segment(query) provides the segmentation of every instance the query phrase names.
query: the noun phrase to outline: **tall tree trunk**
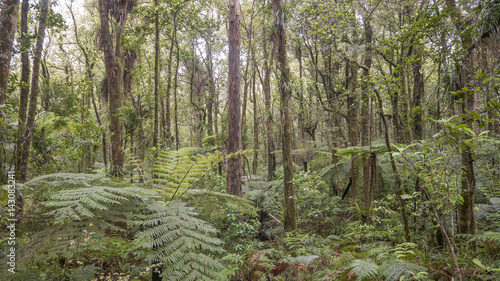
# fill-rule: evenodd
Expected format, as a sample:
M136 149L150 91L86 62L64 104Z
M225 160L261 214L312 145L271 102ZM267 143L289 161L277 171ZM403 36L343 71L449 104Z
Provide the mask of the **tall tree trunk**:
M466 52L463 58L461 67L459 67L457 83L457 91L461 91L463 101L461 106L462 114L462 122L466 124L469 128L473 129L473 125L472 118L469 118L469 112L474 112L475 93L472 89L475 87L468 84L474 80L474 71L473 54L474 48L472 38L472 33L468 28L469 24L468 20L465 20L461 12L456 5L455 0L445 0L446 4L450 11L450 17L460 35L462 47ZM470 146L462 141L462 164L461 162L463 172L461 181L462 189L461 194L463 198L463 202L460 206L459 213L459 219L458 232L464 234L476 234L476 227L474 211L474 193L476 186L476 181L474 173L474 164L473 166L474 157Z
M287 60L286 47L286 30L285 28L286 16L283 5L283 0L273 0L273 13L275 16L276 28L275 33L278 52L278 60L280 77L279 80L279 88L281 99L280 108L281 130L283 134L282 141L282 152L284 171L284 227L286 232L290 232L297 229L296 220L296 211L293 179L294 175L292 153L291 117L289 112L291 93L291 74Z
M348 112L347 116L349 129L349 141L351 146L358 146L358 108L359 102L356 97L357 77L358 67L351 62L346 62L347 85L347 89L348 93L347 102ZM354 200L358 200L359 195L360 191L359 176L359 169L358 154L354 152L351 157L351 177L352 183L351 188L352 192L352 196Z
M129 13L132 9L135 2L131 0L127 0L119 2L107 2L104 0L98 0L101 29L101 39L104 52L107 86L109 101L109 106L111 141L111 163L110 172L112 176L123 177L123 137L122 133L123 127L122 119L119 112L123 102L123 71L124 57L123 48L121 44L121 39L127 19ZM114 41L112 38L109 27L108 15L114 16Z
M362 71L361 98L360 120L360 124L361 146L371 146L371 126L372 118L370 118L370 100L367 93L368 89L369 78L372 61L372 43L373 31L371 27L370 18L365 18L363 21L363 25L365 33L365 55L363 63L365 67ZM370 211L373 199L373 192L376 175L376 154L370 154L370 157L363 157L363 188L364 210L363 221L366 223L370 223Z
M47 22L48 12L48 0L42 0L39 23L35 54L33 61L33 66L31 86L31 90L28 114L25 133L24 136L26 140L23 146L20 169L20 174L19 179L21 182L25 182L27 178L27 174L29 159L31 145L32 133L35 123L35 119L37 107L37 102L39 90L39 79L41 58L43 47L43 43L45 36L45 30Z
M425 138L425 132L422 115L423 115L423 106L422 102L424 99L424 79L422 73L422 56L421 51L417 49L416 52L416 60L413 64L413 70L414 80L413 87L414 85L413 96L414 103L413 116L413 128L415 139L420 140ZM414 48L419 48L415 46Z
M302 49L301 44L299 39L298 45L295 52L296 57L299 63L299 73L300 93L298 93L299 109L298 118L299 136L301 143L305 146L306 137L305 132L305 122L304 93L303 73L302 54ZM307 172L308 158L307 160L305 156L302 162L304 172Z
M264 75L263 84L263 88L265 103L265 108L267 148L267 180L270 181L273 179L276 168L276 158L274 153L275 149L274 136L273 120L271 104L272 104L271 97L271 85L270 83L271 69L269 65L269 60L273 61L272 60L273 54L270 55L268 51L269 44L268 43L267 36L265 36L263 42L263 52L264 60L263 65ZM263 34L265 34L265 20L264 18L262 27L263 29Z
M167 143L171 143L172 134L171 125L171 118L170 101L171 97L172 79L172 63L175 42L174 41L174 36L176 32L177 26L176 15L174 12L173 21L173 27L171 39L171 43L169 51L169 57L167 69L167 73L168 77L166 95L166 137Z
M175 138L176 150L179 150L180 146L179 134L178 119L178 106L177 93L178 77L178 73L180 56L180 52L177 40L177 32L175 32L174 35L175 40L176 44L176 64L175 68L174 85L173 93L174 95L174 120Z
M215 91L215 83L213 69L212 43L209 35L206 45L206 53L207 57L206 59L209 84L209 93L207 101L207 135L213 135L214 133L213 129L214 125L213 114L214 116L214 105L216 92Z
M159 29L158 4L158 0L155 0L154 4L156 9L155 16L155 55L154 78L154 130L153 145L156 149L157 153L155 154L157 155L159 147L158 148L159 142L159 124L158 120L159 112L159 54L160 50L159 41Z
M374 89L376 96L378 104L379 112L384 128L385 143L389 154L393 174L396 180L396 194L399 205L400 212L402 219L404 230L405 240L410 243L410 233L407 213L406 212L406 205L404 200L402 197L402 181L396 166L394 158L392 154L392 148L390 143L388 126L385 117L383 109L383 102L381 98L380 94L377 89Z
M4 106L6 102L6 98L8 86L8 82L10 71L10 63L14 38L15 36L19 5L19 0L7 0L3 2L0 14L0 91L0 106ZM3 144L0 147L0 182L4 182L5 177L3 173L4 169L3 160ZM0 118L0 142L4 141L3 130L3 114Z
M259 125L258 121L257 104L256 85L256 74L254 71L253 76L252 86L253 106L253 126L254 124L253 133L253 155L252 170L252 174L257 174L258 163L259 147ZM252 55L253 57L253 53L252 51Z
M240 71L240 46L241 42L240 35L241 13L239 0L228 0L229 16L229 30L228 34L229 42L228 69L228 101L229 105L228 114L228 137L226 141L226 145L228 157L227 183L226 187L227 193L241 197L242 195L242 187L241 146L241 114Z
M23 0L21 10L21 33L20 37L21 45L21 64L20 97L20 102L18 116L18 131L17 135L19 139L24 135L27 112L29 93L30 64L28 56L30 45L30 39L28 35L28 22L29 4L29 0ZM19 177L22 160L22 148L24 141L16 142L16 175Z

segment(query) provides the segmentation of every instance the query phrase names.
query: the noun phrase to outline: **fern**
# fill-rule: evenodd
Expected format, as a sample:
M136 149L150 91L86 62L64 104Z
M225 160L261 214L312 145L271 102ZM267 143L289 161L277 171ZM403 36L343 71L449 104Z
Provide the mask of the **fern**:
M193 155L194 148L183 148L177 151L169 150L160 151L154 166L154 177L153 182L159 184L164 184L163 188L157 191L164 196L166 200L172 200L176 198L180 198L187 190L210 170L221 161L221 154L217 150L215 154L208 153L207 155L199 154Z
M206 219L215 219L223 217L230 210L235 211L242 215L255 216L257 215L257 209L252 205L254 205L252 201L232 195L212 191L197 189L188 190L188 197L186 200L188 205L201 211L201 215Z
M221 264L211 257L210 255L218 254L223 252L220 246L222 243L219 239L213 238L205 234L214 234L218 231L202 220L195 218L196 213L182 204L178 203L173 203L168 206L156 205L150 208L152 214L147 216L140 224L148 229L142 232L137 237L143 240L138 246L141 248L154 248L154 251L150 254L150 259L157 262L162 260L165 264L163 275L170 280L212 280L224 278L220 273L224 268Z
M102 240L116 233L126 234L128 243L134 243L136 249L145 250L136 252L134 256L138 259L145 257L165 265L164 275L170 280L217 280L224 279L221 273L224 268L213 256L222 252L220 240L210 236L217 231L204 221L196 218L194 212L183 204L174 202L168 206L151 200L159 196L155 191L130 185L130 183L110 181L126 187L115 187L94 185L109 181L99 176L86 176L74 173L74 178L86 178L87 180L79 183L79 188L58 191L43 205L51 209L46 215L55 219L56 223L33 236L30 249L37 249L38 253L45 252L48 259L59 259L61 255L71 259L76 258L76 249L85 250L98 250L89 240ZM35 189L37 183L45 183L62 179L62 183L71 178L71 175L58 175L34 180L32 184ZM135 235L141 227L143 231Z
M379 266L377 264L370 260L361 259L357 259L353 261L352 261L349 266L349 271L350 273L355 275L359 281L376 279L378 275L378 270Z
M425 267L417 264L405 261L399 260L395 260L384 264L380 266L379 271L380 275L385 277L385 281L395 281L400 280L403 275L406 278L419 274L418 273L426 271Z
M80 221L88 218L92 218L104 211L110 211L109 205L121 205L123 201L133 200L146 201L148 198L156 195L153 191L137 187L127 187L121 188L102 186L90 186L92 187L69 190L63 190L51 196L51 200L44 205L50 208L57 208L46 215L52 216L59 221L71 220L76 221ZM108 213L105 217L109 215Z

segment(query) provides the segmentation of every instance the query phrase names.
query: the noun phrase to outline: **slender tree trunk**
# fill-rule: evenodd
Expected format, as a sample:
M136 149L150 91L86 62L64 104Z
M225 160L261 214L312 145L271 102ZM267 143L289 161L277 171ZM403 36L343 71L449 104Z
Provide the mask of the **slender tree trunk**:
M206 59L209 84L209 93L207 101L207 135L212 136L214 133L213 129L214 125L214 119L213 121L215 94L216 96L215 87L214 75L213 70L212 43L209 36L206 45L206 51L207 57Z
M298 95L299 106L298 121L299 136L301 143L305 146L306 137L305 130L305 126L306 126L305 122L304 93L303 73L302 54L302 50L301 45L299 40L299 45L297 46L295 54L297 59L299 63L299 72L300 92ZM302 164L304 172L307 172L308 159L304 158L302 161Z
M286 47L286 32L285 25L286 17L283 5L283 0L273 0L273 13L275 16L276 28L275 32L278 51L278 60L280 77L279 80L279 88L281 99L280 109L281 129L283 134L282 141L282 152L284 171L284 226L286 233L297 230L296 219L296 211L293 179L294 175L293 165L292 150L291 117L289 112L291 93L291 74L287 60Z
M227 193L241 197L242 195L242 187L241 146L241 116L240 69L240 35L241 13L239 0L228 0L229 16L229 30L228 34L229 42L228 69L228 101L229 105L228 116L228 137L226 141L226 145L228 157L227 183L226 187Z
M259 125L258 120L257 105L256 86L256 74L254 71L253 76L252 86L253 106L253 121L254 125L253 132L253 152L252 173L253 175L257 174L258 163L259 147ZM253 57L253 53L252 51L252 55Z
M159 54L160 50L159 41L159 23L158 10L157 10L155 14L155 56L154 79L154 130L153 145L156 149L157 153L155 154L157 155L159 147L158 148L159 140L159 124L158 120L159 110ZM155 0L154 4L156 9L158 9L158 5L158 0Z
M174 14L173 19L173 27L171 39L171 43L169 51L169 57L167 69L167 73L168 77L166 95L166 137L167 143L171 143L172 134L171 125L171 118L170 101L171 97L172 79L172 67L173 61L172 63L175 41L174 43L174 38L176 31L177 27L176 14Z
M357 77L358 67L354 65L350 62L347 62L346 68L347 76L347 88L348 94L347 101L348 113L347 120L348 118L349 134L349 141L351 146L358 146L358 108L359 102L356 97ZM358 200L359 195L360 191L359 176L359 169L358 154L354 152L351 157L351 175L352 183L351 188L352 192L352 196L354 200Z
M474 112L475 92L471 89L475 88L468 83L474 80L473 46L472 33L468 28L469 24L468 20L465 20L462 14L456 5L455 0L445 0L446 4L450 11L450 17L454 24L461 38L462 47L466 52L463 59L462 64L459 68L457 87L457 91L462 91L462 103L461 108L463 121L469 128L473 129L473 123L469 116L469 112ZM463 198L463 202L460 206L459 213L459 219L458 232L464 234L476 234L476 227L474 211L474 193L476 186L476 181L474 173L474 164L473 166L474 157L470 146L462 142L462 169L463 173L461 182L462 188L461 194Z
M379 110L380 117L381 117L384 128L385 143L389 154L391 165L392 170L396 181L396 193L397 199L399 203L400 213L402 218L404 230L405 240L410 243L410 232L407 214L404 199L400 196L402 196L402 181L396 166L394 158L392 154L392 148L390 143L388 126L385 117L383 109L383 102L379 93L377 89L374 89L377 98Z
M269 45L267 35L263 41L263 54L264 58L263 67L264 75L263 84L263 88L265 103L266 130L267 146L267 180L270 181L273 179L275 173L276 167L276 158L274 153L275 149L274 137L273 118L271 104L271 85L270 83L271 69L269 65L269 60L273 61L272 60L273 54L269 55L268 49ZM263 34L265 34L265 18L262 25L263 30Z
M15 36L19 5L19 0L8 0L3 2L0 14L0 92L0 105L4 106L6 102L9 76L10 72L10 64L14 38ZM4 182L5 178L3 173L4 169L3 156L3 144L0 147L0 182ZM0 118L0 142L4 141L3 128L3 114Z
M416 56L417 54L416 60L413 64L413 70L414 80L413 87L414 85L413 96L414 103L413 116L413 128L415 139L420 140L425 138L425 132L422 115L423 115L422 101L424 100L424 79L422 73L422 56L420 50L416 50ZM413 48L418 48L417 46Z
M371 126L372 118L370 118L370 100L367 93L368 89L368 82L372 61L372 43L373 31L371 27L370 18L368 18L363 20L363 25L365 33L365 55L363 64L367 68L363 68L362 74L361 97L360 124L361 146L371 146ZM373 192L376 175L376 154L370 154L370 157L363 157L363 188L364 210L364 217L362 218L365 223L370 223L370 211L373 199Z
M29 93L30 64L29 61L28 54L30 46L30 39L28 35L28 22L29 4L29 0L23 0L21 11L21 34L20 38L21 44L21 69L20 92L20 102L18 116L19 120L17 137L20 138L24 136L25 126L27 116L27 112ZM16 143L16 175L20 176L20 169L22 161L22 147L24 142L22 141Z
M37 102L39 90L39 79L41 58L43 47L43 43L45 36L45 30L47 22L48 10L48 0L42 0L41 7L38 31L35 54L33 61L33 68L31 86L31 91L28 114L25 133L24 136L26 140L23 146L20 169L20 174L19 179L21 182L25 182L27 178L27 174L29 159L31 145L32 133L35 123L35 119L37 107Z

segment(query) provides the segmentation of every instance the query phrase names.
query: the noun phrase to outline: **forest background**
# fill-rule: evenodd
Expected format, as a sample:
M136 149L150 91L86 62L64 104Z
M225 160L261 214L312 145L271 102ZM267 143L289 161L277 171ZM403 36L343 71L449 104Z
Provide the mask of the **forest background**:
M496 280L500 278L500 91L500 2L496 0L271 0L210 0L206 1L180 0L8 0L0 2L0 182L0 237L1 280Z

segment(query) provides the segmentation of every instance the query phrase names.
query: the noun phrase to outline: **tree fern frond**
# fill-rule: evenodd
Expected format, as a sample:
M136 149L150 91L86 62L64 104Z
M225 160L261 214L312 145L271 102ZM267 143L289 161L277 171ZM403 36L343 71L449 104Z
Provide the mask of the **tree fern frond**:
M189 208L181 203L175 202L167 206L157 204L149 208L154 212L140 223L147 229L138 234L139 248L154 248L150 255L150 259L156 262L165 262L165 267L164 276L168 276L168 280L214 280L221 277L219 272L223 269L222 265L207 255L206 254L217 254L224 251L220 247L222 243L219 239L212 237L206 234L215 234L217 230L203 221L194 217L195 213Z
M160 151L154 166L154 173L155 178L151 182L164 185L162 194L166 200L170 200L181 197L189 188L201 178L217 164L221 161L221 156L219 152L212 154L208 153L207 155L197 154L193 155L195 148L183 148L177 151L169 150Z

